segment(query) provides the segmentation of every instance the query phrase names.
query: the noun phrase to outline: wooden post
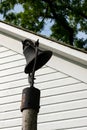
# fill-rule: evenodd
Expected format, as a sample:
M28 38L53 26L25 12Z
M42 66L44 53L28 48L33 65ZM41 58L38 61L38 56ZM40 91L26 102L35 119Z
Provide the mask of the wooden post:
M24 111L23 109L23 113L22 124L22 129L25 130L37 130L37 111L32 109L25 109Z

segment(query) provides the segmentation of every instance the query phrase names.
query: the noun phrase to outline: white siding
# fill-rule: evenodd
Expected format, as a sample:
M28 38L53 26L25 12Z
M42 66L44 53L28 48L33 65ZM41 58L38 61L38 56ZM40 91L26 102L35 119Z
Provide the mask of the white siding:
M36 74L35 87L39 88L41 91L41 106L40 111L38 117L38 130L87 130L87 84L67 74L62 71L54 69L49 66L45 66L42 68L35 72L37 73ZM24 56L17 53L2 46L0 46L0 129L5 130L21 130L22 118L22 114L20 111L21 97L22 89L29 86L27 76L24 72L25 63L25 59Z

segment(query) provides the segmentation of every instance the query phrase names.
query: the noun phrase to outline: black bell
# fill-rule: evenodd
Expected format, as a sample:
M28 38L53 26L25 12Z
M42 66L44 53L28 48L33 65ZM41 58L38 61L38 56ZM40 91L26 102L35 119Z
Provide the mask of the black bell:
M25 73L29 74L30 73L33 71L33 68L36 55L35 52L35 46L33 42L31 40L27 39L21 43L23 43L23 52L26 59L27 65L26 63L25 70L24 69ZM51 57L52 56L52 52L47 50L48 51L44 51L38 48L37 61L36 59L35 71L42 67L42 66L46 64Z

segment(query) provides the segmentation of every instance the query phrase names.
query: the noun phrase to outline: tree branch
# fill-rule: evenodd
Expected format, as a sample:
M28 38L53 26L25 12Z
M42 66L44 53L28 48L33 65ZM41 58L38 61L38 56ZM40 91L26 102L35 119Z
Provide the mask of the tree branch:
M62 27L69 32L69 41L72 46L73 44L74 36L74 32L73 28L71 28L66 20L63 16L61 13L61 15L56 13L56 10L54 10L58 8L57 7L53 1L51 0L42 0L47 3L48 3L52 14L53 14L53 16L57 23L58 21Z
M76 14L77 14L77 17L79 15L80 16L86 19L87 19L87 15L80 10L75 9L77 10L74 9L76 8L72 9L74 8L72 7L68 4L66 4L66 2L62 0L60 1L62 5L66 8L67 8Z

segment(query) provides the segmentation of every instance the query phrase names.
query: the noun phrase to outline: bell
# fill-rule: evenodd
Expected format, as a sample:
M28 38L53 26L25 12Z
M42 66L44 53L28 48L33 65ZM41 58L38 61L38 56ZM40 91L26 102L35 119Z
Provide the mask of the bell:
M28 39L27 39L21 43L23 43L23 52L26 59L27 64L26 64L25 68L24 72L25 70L25 73L30 74L28 73L32 73L35 59L36 58L35 47L34 43L30 40ZM48 51L44 51L38 48L37 58L35 67L35 71L42 67L42 66L46 64L51 57L52 56L52 52L47 50Z

